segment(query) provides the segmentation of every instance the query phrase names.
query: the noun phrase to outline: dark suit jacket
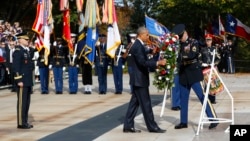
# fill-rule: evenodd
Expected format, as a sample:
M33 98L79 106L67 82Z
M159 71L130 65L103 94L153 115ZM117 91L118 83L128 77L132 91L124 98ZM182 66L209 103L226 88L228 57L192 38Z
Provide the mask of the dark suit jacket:
M144 46L140 41L141 40L137 39L136 40L131 48L129 53L132 55L128 56L130 60L128 63L128 66L131 67L131 72L129 73L130 77L130 85L141 87L148 87L150 83L149 78L149 68L155 69L156 67L156 61L152 59L153 60L149 60Z

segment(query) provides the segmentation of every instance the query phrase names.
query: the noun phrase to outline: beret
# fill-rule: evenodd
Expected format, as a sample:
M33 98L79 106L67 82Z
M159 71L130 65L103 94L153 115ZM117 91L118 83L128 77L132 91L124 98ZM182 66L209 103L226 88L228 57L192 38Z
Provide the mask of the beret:
M185 25L183 24L178 24L174 26L172 30L172 33L174 33L178 35L180 35L184 33L185 29Z

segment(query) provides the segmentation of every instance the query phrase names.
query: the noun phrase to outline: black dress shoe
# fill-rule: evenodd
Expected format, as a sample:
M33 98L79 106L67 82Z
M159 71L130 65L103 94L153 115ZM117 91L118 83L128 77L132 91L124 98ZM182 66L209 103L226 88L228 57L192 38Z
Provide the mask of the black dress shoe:
M175 129L177 129L188 128L187 124L183 123L181 123L177 125L176 124Z
M167 131L160 128L158 128L154 130L150 130L149 132L156 133L165 133Z
M213 104L216 104L218 102L214 101L209 101Z
M57 91L56 94L62 94L62 92L61 91Z
M175 106L177 107L172 107L171 110L178 111L181 109L179 106Z
M142 131L134 128L130 128L128 129L123 129L123 132L126 133L140 133Z
M209 129L213 129L217 127L219 123L211 123L209 127Z
M89 91L85 91L84 94L91 94L91 92Z
M18 125L17 128L22 129L28 129L33 128L33 124L32 127L29 125Z

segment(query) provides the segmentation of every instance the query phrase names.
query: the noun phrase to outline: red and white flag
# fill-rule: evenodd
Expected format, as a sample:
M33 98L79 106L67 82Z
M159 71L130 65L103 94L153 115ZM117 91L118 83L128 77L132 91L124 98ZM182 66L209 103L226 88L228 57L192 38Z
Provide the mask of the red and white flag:
M218 18L219 18L219 35L224 35L225 33L225 29L221 21L220 14Z
M244 38L249 41L250 41L250 28L242 23L241 21L236 18L235 18L230 14L228 14L227 17L226 31L231 34Z
M60 0L60 11L63 11L69 9L69 4L68 0Z
M102 17L106 19L101 20L104 22L108 22L108 26L107 43L107 48L106 53L112 58L114 58L116 49L118 48L121 43L121 39L118 27L117 21L116 12L114 4L114 0L105 0L105 2L103 8L104 13L103 14L104 16Z

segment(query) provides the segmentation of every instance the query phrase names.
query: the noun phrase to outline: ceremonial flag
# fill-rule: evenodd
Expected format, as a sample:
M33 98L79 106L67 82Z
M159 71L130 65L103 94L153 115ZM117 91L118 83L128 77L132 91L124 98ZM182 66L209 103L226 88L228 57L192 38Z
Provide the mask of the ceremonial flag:
M107 22L108 26L107 43L107 48L106 53L112 58L114 58L116 49L118 48L121 43L121 38L119 32L117 21L116 13L114 5L114 1L112 0L105 0L104 7L104 12L109 12L107 13L103 13L103 15L108 15L108 17L102 16L109 19L107 20L108 19L103 20L105 19L101 20Z
M50 52L50 34L52 33L53 27L52 9L52 4L51 0L44 0L44 13L43 17L44 19L43 23L44 27L44 45L45 51L44 53L45 65L48 65L48 59Z
M228 14L226 20L227 18L226 28L226 32L227 32L234 35L244 38L249 41L250 41L250 28L245 25L239 20L236 18L235 18L230 14Z
M32 30L38 34L43 34L43 19L44 21L43 17L44 5L44 0L38 0L37 7L36 17L32 27Z
M69 9L69 4L68 0L60 0L60 11L63 11Z
M69 9L67 9L63 11L63 33L62 38L67 42L70 53L73 53L74 51L74 49L73 44L71 40L71 36L70 21L70 16Z
M51 0L38 0L37 7L37 11L35 20L32 27L32 30L37 33L37 41L36 46L38 50L41 50L44 46L45 50L45 63L47 66L48 62L48 57L50 53L50 33L52 32L53 28L52 8L52 4Z
M219 35L224 35L225 34L225 30L223 25L221 21L220 15L218 16L219 26Z
M167 33L169 33L169 31L166 27L155 20L151 18L146 15L145 16L146 27L149 31L149 34L152 36L156 36L158 37L163 35Z
M83 0L76 0L77 13L78 12L82 12L83 4L84 4Z
M38 51L40 51L43 47L44 45L43 40L44 40L42 36L37 36L35 42L35 46Z

